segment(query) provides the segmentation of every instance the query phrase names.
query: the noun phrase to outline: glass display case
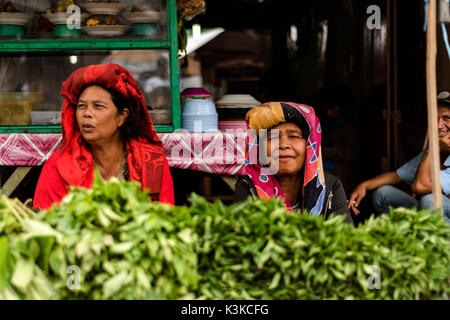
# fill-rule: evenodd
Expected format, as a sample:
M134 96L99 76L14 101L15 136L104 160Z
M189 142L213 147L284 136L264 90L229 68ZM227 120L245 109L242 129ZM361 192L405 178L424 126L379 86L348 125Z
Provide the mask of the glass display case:
M59 93L63 82L74 70L91 64L116 63L128 69L139 83L146 99L148 110L158 132L169 132L180 128L180 110L177 29L175 0L90 1L86 0L38 0L15 1L0 0L0 133L28 132L39 133L60 132L60 112L63 100Z

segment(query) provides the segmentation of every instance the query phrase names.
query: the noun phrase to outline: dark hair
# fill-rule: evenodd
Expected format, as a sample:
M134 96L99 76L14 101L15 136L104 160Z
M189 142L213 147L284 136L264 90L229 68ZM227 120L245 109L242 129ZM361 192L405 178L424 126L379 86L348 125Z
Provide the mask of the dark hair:
M287 105L288 106L287 108L283 108L283 112L287 123L291 122L295 124L301 129L303 136L307 141L311 133L310 127L308 123L302 114L301 114L291 106ZM282 106L284 105L282 102Z
M450 108L450 102L445 100L438 100L438 107L443 107Z
M136 107L135 102L131 99L127 98L117 91L111 88L107 88L103 85L94 83L87 86L82 90L95 85L100 87L107 91L111 96L111 98L118 111L119 114L123 113L123 112L126 107L129 111L129 114L123 125L119 128L120 132L120 137L124 142L137 137L140 135L140 127L137 120Z

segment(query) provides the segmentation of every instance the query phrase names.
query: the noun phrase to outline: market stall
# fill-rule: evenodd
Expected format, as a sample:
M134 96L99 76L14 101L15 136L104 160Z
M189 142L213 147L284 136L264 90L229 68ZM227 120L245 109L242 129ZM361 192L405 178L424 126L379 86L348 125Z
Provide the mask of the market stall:
M187 104L180 105L176 31L175 0L167 0L167 20L162 14L157 24L147 21L153 17L143 5L164 8L159 0L107 2L80 1L81 13L83 28L77 31L60 24L55 16L79 1L65 0L44 4L54 25L52 31L41 22L37 36L32 26L9 25L0 29L0 34L10 39L0 43L0 91L8 92L0 102L0 110L4 111L0 124L0 166L17 167L7 181L1 181L0 208L0 299L67 300L133 299L226 300L287 300L448 299L450 292L450 226L435 211L398 208L387 214L356 226L346 222L345 215L317 215L299 206L298 212L280 197L247 197L245 201L229 205L193 194L188 205L177 206L149 200L149 190L141 190L137 183L112 179L106 182L96 170L91 188L73 187L59 205L37 212L18 200L8 197L33 168L42 166L63 142L58 121L61 103L58 99L61 78L80 65L110 62L121 63L131 70L150 100L148 110L155 123L170 167L230 177L243 174L245 163L257 163L258 142L243 120L244 111L259 103L249 96L228 95L213 104L205 89L183 94ZM300 163L306 173L321 174L320 139L310 140L303 147L306 155ZM236 315L239 308L247 314L260 314L276 317L277 309L253 303L220 310ZM187 300L187 307L166 306L164 318L198 314L191 312L191 303ZM311 136L320 135L322 128L318 121L307 122ZM315 196L326 190L319 180L310 180ZM28 7L19 8L23 14L33 14L37 1L27 1ZM316 120L311 108L297 106L306 121L310 116ZM124 20L107 16L122 6ZM332 191L324 208L331 206L336 189ZM430 128L431 145L436 144L435 129ZM255 176L249 172L264 184L269 180L266 174ZM0 9L14 10L2 0ZM435 106L430 105L430 120L434 118ZM270 185L276 196L280 195L278 186ZM432 49L428 65L433 65ZM145 104L141 108L147 120ZM432 82L429 92L436 91ZM301 201L308 199L303 191ZM320 165L306 167L313 162ZM51 185L48 179L42 185Z
M245 133L224 133L220 132L200 134L172 133L181 127L177 33L177 9L175 0L113 1L2 1L0 8L0 85L0 165L17 167L7 181L0 179L4 195L10 195L27 175L33 166L41 166L58 147L61 141L60 114L62 99L59 94L61 84L73 70L91 64L116 63L126 67L140 84L146 99L148 111L164 144L167 158L171 167L217 174L234 175L242 172L245 154ZM193 12L182 9L185 17Z
M246 162L247 132L243 130L208 133L195 133L185 132L163 133L158 134L163 143L166 157L171 167L182 169L199 171L221 175L238 175L243 173L243 168ZM40 134L10 133L12 134L0 134L0 166L17 166L16 170L7 181L2 182L4 194L10 195L25 177L33 166L42 166L45 162L57 149L61 142L61 134L52 133Z

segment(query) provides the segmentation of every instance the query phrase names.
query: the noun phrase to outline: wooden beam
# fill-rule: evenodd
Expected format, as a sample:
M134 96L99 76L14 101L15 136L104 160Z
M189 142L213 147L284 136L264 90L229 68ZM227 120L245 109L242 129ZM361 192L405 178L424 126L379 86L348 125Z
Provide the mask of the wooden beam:
M428 134L430 141L431 166L432 182L433 198L434 208L436 209L441 208L441 213L443 216L442 203L442 190L440 182L440 159L438 135L438 129L437 96L437 85L436 70L437 48L437 7L436 0L430 0L428 10L427 42L426 65L427 98L428 120Z
M397 0L393 0L393 13L392 22L393 44L393 64L392 68L393 78L393 93L392 91L394 119L393 126L393 145L394 150L393 155L393 164L394 168L398 168L399 164L398 156L399 154L399 131L400 115L400 111L398 108L398 22L398 4Z
M2 193L7 196L9 197L14 191L17 187L22 181L32 168L31 166L27 167L19 167L15 169L15 170L9 178L1 189Z
M386 131L386 143L387 163L386 170L391 171L391 128L392 120L391 122L392 94L392 71L391 73L392 65L392 54L391 50L392 46L392 38L391 31L392 27L391 16L391 11L392 7L391 4L391 0L387 0L386 9L386 27L387 39L386 58L387 68L386 72L387 90L387 96Z

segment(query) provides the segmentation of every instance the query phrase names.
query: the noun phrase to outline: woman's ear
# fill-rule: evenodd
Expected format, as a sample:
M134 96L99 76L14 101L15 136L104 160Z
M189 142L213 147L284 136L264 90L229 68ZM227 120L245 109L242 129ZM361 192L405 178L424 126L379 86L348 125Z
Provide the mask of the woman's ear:
M130 113L128 108L124 108L121 114L119 115L120 119L119 123L119 127L123 125L126 121L129 116Z

